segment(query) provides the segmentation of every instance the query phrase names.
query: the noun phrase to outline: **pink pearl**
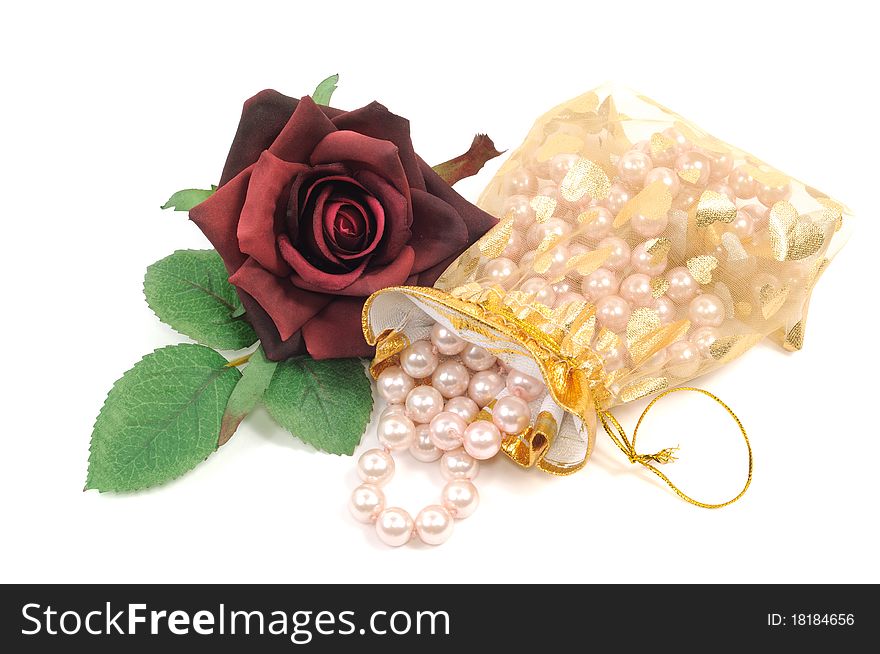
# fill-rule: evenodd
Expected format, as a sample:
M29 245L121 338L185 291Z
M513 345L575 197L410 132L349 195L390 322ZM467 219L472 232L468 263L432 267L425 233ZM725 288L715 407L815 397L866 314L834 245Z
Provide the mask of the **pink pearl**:
M471 516L476 510L479 504L479 495L474 484L466 479L457 479L447 483L442 492L441 501L443 505L456 520L464 519Z
M638 151L650 155L651 149L651 145L649 140L643 139L633 144L632 150Z
M552 291L557 294L562 294L570 292L575 290L575 287L569 279L566 278L558 282L551 284Z
M689 302L697 293L699 289L699 285L686 267L676 267L671 269L667 272L666 277L670 284L666 293L671 300L678 303L682 303Z
M699 352L695 346L687 341L678 341L668 346L667 350L669 355L666 368L669 373L680 378L689 378L696 374L699 368L700 362Z
M502 376L493 370L484 370L474 374L471 379L468 389L468 395L476 404L482 408L491 402L505 386L505 382Z
M518 434L529 426L531 417L531 413L528 404L520 398L513 395L509 395L499 399L493 407L492 412L492 420L496 427L502 432L510 434Z
M737 200L736 195L732 188L728 185L722 182L716 182L709 183L707 189L725 196L732 202L735 204Z
M767 225L769 213L769 209L761 204L757 203L751 203L741 207L742 210L752 217L754 231L758 231L766 227Z
M604 263L604 267L619 271L626 267L629 263L631 255L631 250L628 244L622 238L611 236L603 239L597 244L597 249L610 247L611 251L608 257Z
M559 194L558 186L554 183L542 180L539 185L537 195L544 196L556 201L558 204L564 201Z
M716 328L709 326L704 326L697 329L692 333L689 339L692 344L696 346L700 355L706 359L712 359L710 348L712 344L718 339L720 334Z
M602 352L603 367L606 372L612 372L624 367L627 361L628 352L622 343L615 347L613 347Z
M423 462L432 462L437 460L441 457L443 452L435 446L430 436L430 429L429 425L421 424L416 426L416 431L415 438L409 449L410 454L417 460Z
M681 189L678 194L673 200L672 209L688 212L698 202L702 194L702 190L698 187L693 186L686 184L682 184Z
M736 218L730 225L729 230L738 236L741 240L750 237L754 232L754 220L749 212L739 208L736 213Z
M639 366L639 372L655 372L661 369L668 359L668 353L666 348L663 348L653 354Z
M432 376L432 386L439 391L444 398L452 398L461 395L466 392L470 379L469 371L461 364L457 361L453 360L448 360L438 365Z
M670 323L675 319L676 309L674 302L669 298L665 296L656 299L653 307L658 314L662 326Z
M414 522L410 515L403 509L396 507L391 507L381 512L376 521L376 528L377 534L380 540L387 545L397 547L404 545L411 539L414 527Z
M452 397L445 405L444 410L455 414L462 418L467 423L473 420L479 411L479 408L475 402L466 396Z
M461 359L465 366L474 371L483 371L492 367L495 363L496 357L483 347L473 344L468 344L461 353Z
M429 427L430 438L433 443L438 449L446 451L455 449L461 446L462 438L467 424L459 415L447 411L443 411L435 416L431 421Z
M535 213L530 203L530 196L524 195L513 195L506 198L501 208L501 218L513 217L514 223L518 228L523 229L527 228L533 224L535 219Z
M636 150L630 150L623 155L619 160L617 166L620 177L627 184L637 189L642 187L646 176L653 166L651 159L646 153Z
M674 171L667 167L656 167L646 175L645 182L646 187L657 181L662 181L673 198L679 193L680 187L680 181Z
M354 518L361 522L366 523L373 522L384 509L385 501L384 493L377 486L370 484L364 484L354 489L352 493L349 504L350 511Z
M612 185L607 196L603 201L603 205L615 216L631 198L632 194L628 188L624 184L617 182Z
M439 391L430 386L420 386L413 389L408 395L405 403L407 416L414 422L423 424L428 423L443 409L443 399Z
M439 360L431 343L425 340L421 340L413 343L404 349L400 354L400 364L404 372L411 377L415 379L422 379L430 376L437 367Z
M647 250L646 243L641 243L633 249L630 262L633 268L636 272L646 274L652 277L655 277L665 272L669 260L665 256L656 263L652 263L653 257Z
M506 381L507 390L512 394L527 402L533 401L539 398L546 390L543 382L539 379L515 369L511 369L508 374Z
M681 153L689 150L692 146L690 142L681 131L674 127L670 127L662 130L662 135L673 141L674 145L673 146L677 153Z
M630 305L622 298L616 295L610 295L600 299L595 302L597 322L603 327L615 332L623 332L627 325L631 311Z
M517 264L510 259L503 257L498 257L487 262L484 267L484 276L488 278L489 282L504 287L513 280L518 270Z
M630 225L635 232L645 238L652 238L660 236L666 229L668 225L668 219L666 215L656 218L648 217L641 213L635 213L630 220Z
M741 199L748 199L755 196L756 186L756 182L745 166L738 166L732 170L728 177L728 184L734 191L737 197Z
M381 449L372 449L365 452L359 457L357 466L359 477L366 483L380 486L386 483L393 477L395 470L395 466L394 461L390 454Z
M449 356L459 354L465 347L468 344L454 332L438 323L432 327L431 338L431 342L441 354Z
M548 253L550 255L549 266L544 274L550 279L554 279L564 275L569 260L571 255L568 247L564 245L558 245L550 250Z
M440 463L441 473L446 480L461 479L473 480L479 472L479 462L462 448L445 452L441 458Z
M691 300L689 307L689 318L694 325L699 326L705 326L718 327L723 323L725 316L725 308L723 303L719 297L710 293L704 293Z
M619 286L616 274L612 271L606 268L598 268L583 279L582 290L585 297L594 303L600 299L614 294L618 291Z
M452 533L454 522L452 517L445 507L438 505L429 505L421 510L417 516L415 522L415 530L421 541L429 545L439 545L448 540Z
M682 179L686 180L691 184L700 187L705 187L709 182L711 171L711 165L708 157L695 151L681 153L676 159L675 164L676 171ZM695 174L696 178L691 177L691 174Z
M380 420L392 414L401 415L405 416L405 408L403 404L388 404L382 411L379 416Z
M579 158L576 154L558 154L551 158L549 165L549 171L550 177L557 185L561 184L566 175L572 167L576 164Z
M560 218L551 218L543 223L534 223L528 231L526 238L529 247L536 248L541 244L548 235L554 235L558 238L566 236L571 232L571 226Z
M507 245L500 255L510 259L518 259L522 253L525 246L525 243L523 238L519 231L512 230Z
M640 273L635 273L625 278L621 283L619 291L620 296L632 305L639 307L646 307L653 306L654 302L651 285L651 279L648 275Z
M558 295L554 304L554 308L562 307L572 303L585 301L584 296L574 291L570 291Z
M463 441L465 451L476 460L486 460L491 458L497 454L500 449L502 440L502 436L498 428L491 422L484 420L476 420L469 425L465 431Z
M414 380L406 374L400 367L394 366L390 366L382 371L377 379L377 389L381 397L391 404L400 403L404 402L408 393L414 388Z
M524 195L529 196L533 195L537 187L537 180L530 172L525 169L522 168L512 171L505 176L503 183L503 196L518 195Z
M534 277L527 280L521 285L519 290L526 294L534 296L534 301L545 306L553 306L556 295L551 285L544 278L538 277Z
M728 152L719 153L707 150L703 153L709 158L711 165L711 176L712 181L720 181L725 179L733 169L734 161L732 153Z
M755 194L758 200L764 205L769 208L779 201L788 200L791 196L791 188L789 184L785 183L781 185L773 186L758 183Z
M593 250L587 246L580 243L572 243L568 245L569 256L573 258L573 257L591 252Z
M393 450L403 450L408 448L411 444L415 436L415 426L410 418L399 414L392 414L380 420L377 427L377 435L379 440L382 445Z
M590 214L590 221L584 224L584 233L587 238L598 240L603 238L608 235L612 227L613 221L613 215L607 208L599 206L594 206L585 210Z

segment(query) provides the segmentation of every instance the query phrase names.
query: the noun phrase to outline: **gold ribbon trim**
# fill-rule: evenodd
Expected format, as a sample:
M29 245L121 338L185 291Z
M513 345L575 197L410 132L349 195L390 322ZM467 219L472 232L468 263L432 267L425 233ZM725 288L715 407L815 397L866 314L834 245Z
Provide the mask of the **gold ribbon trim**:
M678 387L664 391L651 400L639 418L630 440L616 418L609 411L599 411L599 418L605 430L616 445L627 457L631 463L642 465L660 478L681 498L689 503L702 508L712 509L725 507L737 501L745 494L751 483L753 472L753 458L749 440L741 421L729 406L712 393L702 389L691 387ZM653 463L666 464L675 460L674 452L679 448L665 448L654 454L640 454L636 449L636 439L640 425L651 408L662 398L672 393L681 391L690 391L700 393L712 399L723 407L736 423L740 430L748 452L748 475L744 486L736 496L726 502L715 504L705 503L694 499L686 494L660 470Z
M662 479L680 497L691 504L704 508L720 508L733 503L744 495L751 483L753 468L752 452L747 434L740 420L728 405L710 392L695 387L677 387L663 391L651 400L640 417L630 439L618 421L607 409L611 402L601 356L587 345L571 352L556 338L542 330L519 312L504 302L504 296L495 289L484 289L478 298L464 299L435 288L402 286L380 290L369 297L364 305L362 326L367 343L378 348L370 370L375 378L383 368L396 361L397 355L409 342L404 335L393 329L387 329L380 334L373 333L368 316L375 297L386 293L399 292L438 305L449 311L449 318L456 328L464 327L487 336L493 332L524 348L539 366L550 394L557 405L580 418L586 424L594 424L596 415L611 439L633 464L640 464ZM678 448L666 448L654 454L639 454L635 448L638 429L649 410L663 397L678 391L691 391L703 394L719 403L735 421L741 432L748 451L748 475L744 488L733 498L721 504L704 503L685 494L653 464L666 464L675 460L674 451ZM536 466L546 472L561 475L571 474L585 466L589 453L579 465L561 468L543 460L558 428L553 419L506 440L502 449L512 461L525 467ZM588 320L593 314L592 306L581 307L576 323ZM663 347L678 336L664 334Z

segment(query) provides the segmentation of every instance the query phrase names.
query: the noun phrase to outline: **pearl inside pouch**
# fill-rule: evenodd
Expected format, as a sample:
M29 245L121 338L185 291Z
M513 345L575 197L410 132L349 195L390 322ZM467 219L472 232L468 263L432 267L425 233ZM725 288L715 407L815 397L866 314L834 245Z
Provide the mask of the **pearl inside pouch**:
M379 291L364 305L364 331L368 341L378 346L373 373L392 363L406 345L429 339L436 323L490 352L508 368L542 379L545 391L529 403L534 430L502 448L514 461L564 475L585 465L595 441L597 413L678 386L730 362L768 336L791 352L802 348L812 289L849 233L853 215L842 203L710 134L651 99L625 89L605 85L559 105L541 116L481 194L478 204L500 222L452 263L432 288L398 287Z

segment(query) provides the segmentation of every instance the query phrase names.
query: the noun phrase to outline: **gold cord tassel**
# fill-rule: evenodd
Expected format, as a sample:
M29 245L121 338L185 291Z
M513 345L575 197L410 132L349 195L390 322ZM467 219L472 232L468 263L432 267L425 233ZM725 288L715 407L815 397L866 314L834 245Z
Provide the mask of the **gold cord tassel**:
M737 501L745 494L752 480L753 468L752 452L747 434L741 422L732 409L715 395L702 389L691 387L678 387L664 391L651 400L639 418L630 440L616 418L609 411L599 411L599 419L611 439L633 464L640 464L662 479L676 494L684 500L699 507L713 509L727 506ZM651 408L662 398L672 393L681 391L692 391L708 396L722 406L734 420L741 431L748 453L748 475L745 484L740 492L730 500L717 504L710 504L693 499L677 487L665 474L655 467L654 463L665 464L675 460L674 452L679 448L666 448L654 454L639 454L636 449L636 439L640 425Z

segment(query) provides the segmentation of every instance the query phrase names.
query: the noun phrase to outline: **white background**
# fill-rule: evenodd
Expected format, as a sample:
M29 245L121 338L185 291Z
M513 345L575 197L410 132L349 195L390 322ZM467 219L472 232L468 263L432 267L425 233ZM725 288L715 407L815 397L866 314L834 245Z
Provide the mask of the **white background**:
M875 66L880 62L874 24L860 7L866 3L552 2L337 2L150 2L138 10L128 3L15 3L5 9L0 44L3 75L0 131L3 406L0 451L0 581L168 581L341 582L514 581L877 582L877 342L878 144ZM742 501L718 512L693 508L623 458L603 433L589 468L565 480L520 470L499 457L479 475L482 506L441 548L384 549L371 531L347 516L346 499L356 480L351 459L319 454L290 437L261 410L249 418L230 443L193 472L163 488L126 497L82 492L92 423L112 382L145 353L183 338L157 322L142 299L144 267L175 249L209 245L184 214L158 211L173 190L216 183L245 98L266 87L302 96L335 71L343 75L333 104L350 109L376 99L410 120L416 149L430 163L460 154L476 131L488 131L500 148L516 148L538 114L609 79L640 90L714 133L848 203L860 218L855 233L815 290L803 352L787 354L768 343L698 383L730 402L751 432L756 462L753 487ZM703 397L682 397L660 405L645 426L643 451L680 443L683 457L670 471L694 494L735 491L744 471L741 443L725 414ZM438 470L405 462L388 499L415 511L438 493ZM500 161L458 188L473 201ZM642 405L618 412L631 429Z

